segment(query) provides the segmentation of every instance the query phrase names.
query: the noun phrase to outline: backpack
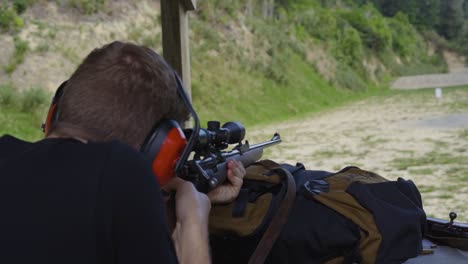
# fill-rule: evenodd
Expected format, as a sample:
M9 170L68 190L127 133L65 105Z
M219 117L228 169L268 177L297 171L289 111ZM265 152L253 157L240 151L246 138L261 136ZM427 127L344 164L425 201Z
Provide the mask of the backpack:
M248 167L241 192L233 203L213 206L210 216L210 240L212 251L213 263L401 263L407 259L418 256L422 249L422 237L424 232L426 217L422 207L421 197L416 187L412 182L401 179L390 181L374 173L354 167L347 167L337 173L307 170L301 163L294 166L286 164L279 165L269 159L255 163Z

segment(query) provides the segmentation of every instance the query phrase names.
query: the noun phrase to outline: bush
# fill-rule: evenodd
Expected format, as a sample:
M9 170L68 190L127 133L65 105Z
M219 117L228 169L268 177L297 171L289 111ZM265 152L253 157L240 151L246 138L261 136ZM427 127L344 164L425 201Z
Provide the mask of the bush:
M339 35L339 40L336 48L335 49L335 53L338 60L346 64L350 65L354 64L355 65L360 64L363 54L362 45L362 41L358 31L349 25L345 25L341 31Z
M4 3L0 5L0 31L4 31L3 32L12 30L16 30L21 28L25 25L24 24L23 20L19 17L14 9L9 5L5 2L2 2Z
M364 90L368 87L367 86L366 82L356 73L349 67L347 66L339 66L337 69L336 76L335 74L336 84L340 87L345 88L353 90Z
M262 42L263 47L259 47L259 49L266 49L266 53L270 59L267 63L260 58L252 58L255 62L254 67L263 72L265 77L278 83L285 84L289 82L288 69L287 62L291 55L295 53L300 55L304 55L304 48L289 35L289 30L288 25L274 22L271 22L267 24L257 20L258 21L252 21L252 28L256 29L255 34L260 38L258 39L267 40Z
M465 56L466 60L465 62L468 66L468 46L465 44L468 43L468 19L465 19L464 27L463 28L462 33L458 36L453 45L455 50L461 53ZM467 9L468 11L468 0L466 3Z
M240 12L238 11L241 10L240 5L241 5L241 1L233 1L217 0L215 4L215 9L220 11L224 11L226 13L231 17L235 17L236 12Z
M365 6L351 10L342 12L342 18L346 20L350 24L357 30L360 32L362 39L366 46L376 51L382 51L387 48L391 47L392 39L392 34L390 29L384 17L371 5L365 5Z
M91 14L96 13L102 10L106 1L107 0L70 0L70 5L78 9L85 14Z
M37 112L37 110L43 107L47 106L49 99L50 99L48 93L43 90L44 89L38 88L36 88L38 87L27 90L26 90L22 93L21 98L21 111L26 112L32 113Z
M418 36L417 32L410 23L408 17L404 13L398 12L394 17L389 19L389 24L392 30L392 47L395 52L400 55L404 57L410 56L415 53L420 54L420 47L425 45L424 44L421 39L416 36Z
M311 8L301 13L298 17L298 24L305 28L310 35L322 40L336 39L337 26L337 22L336 17L333 12L326 9L313 9Z
M17 14L21 14L25 12L29 4L30 4L30 0L14 0L13 2L13 6Z
M14 106L17 102L18 98L18 94L17 93L11 85L0 85L0 106L5 107L10 107Z
M44 90L38 87L35 87L21 92L16 89L10 84L4 84L0 86L0 105L2 108L5 107L11 108L21 111L19 112L34 113L39 112L41 109L48 106L50 102L50 94Z
M5 72L9 74L16 70L16 67L23 62L26 53L29 49L29 43L26 41L18 37L14 37L15 50L13 56L10 60L9 64L4 67Z

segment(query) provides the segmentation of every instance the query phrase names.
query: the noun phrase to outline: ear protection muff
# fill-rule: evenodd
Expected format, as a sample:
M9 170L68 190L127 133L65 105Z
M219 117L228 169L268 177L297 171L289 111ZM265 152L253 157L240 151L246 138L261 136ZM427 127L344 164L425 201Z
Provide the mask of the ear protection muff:
M165 120L156 126L154 130L143 145L141 150L150 160L152 164L152 169L161 186L166 184L171 178L175 176L175 168L178 161L187 144L185 136L182 129L176 121L172 120Z
M153 171L158 180L158 181L161 186L165 185L168 181L176 175L176 166L187 146L187 140L180 125L174 120L165 120L156 125L145 141L141 148L141 152L150 159ZM175 79L176 79L178 93L186 103L186 94L179 77L174 70Z
M67 81L64 81L58 88L53 98L50 106L48 112L45 122L42 125L42 129L46 136L49 134L52 124L57 120L58 116L57 105L61 96L62 96L64 89L66 85Z

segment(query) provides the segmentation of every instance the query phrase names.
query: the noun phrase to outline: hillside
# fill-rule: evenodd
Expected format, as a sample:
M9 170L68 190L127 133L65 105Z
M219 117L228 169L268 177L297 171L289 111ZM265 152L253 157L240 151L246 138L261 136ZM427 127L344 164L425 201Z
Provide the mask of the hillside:
M410 16L400 12L391 17L386 17L372 4L358 4L354 1L299 1L240 1L198 0L198 10L190 16L193 103L203 119L240 120L248 125L303 116L311 112L339 105L352 100L380 92L394 76L424 73L444 72L448 69L441 53L447 42L429 29L423 35L410 22ZM16 0L2 3L0 13L0 69L0 120L4 124L0 129L0 133L17 133L27 139L36 139L41 136L30 124L39 124L45 113L48 95L40 91L51 92L70 75L85 55L95 48L114 40L130 41L149 46L161 53L161 38L159 1L101 0L76 0L64 1Z

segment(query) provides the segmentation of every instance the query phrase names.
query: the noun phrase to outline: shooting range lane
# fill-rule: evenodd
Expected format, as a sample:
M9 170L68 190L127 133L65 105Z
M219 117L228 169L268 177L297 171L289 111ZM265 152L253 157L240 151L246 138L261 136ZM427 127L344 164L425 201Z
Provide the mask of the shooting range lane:
M411 76L400 77L394 81L391 87L393 89L401 89L405 90L410 89L429 88L446 87L454 86L468 85L468 67L465 67L465 58L451 52L445 51L444 53L444 57L448 65L449 73L439 74L430 74Z
M455 129L468 128L468 112L465 113L445 115L440 117L432 118L418 121L413 123L413 125L425 127L441 128L442 129L446 128L447 129Z
M428 93L400 93L392 96L371 98L350 104L336 109L315 114L305 118L255 128L247 128L247 137L250 142L260 142L275 132L279 132L283 140L281 144L266 150L263 157L272 159L278 162L292 163L301 162L309 169L336 171L346 166L353 165L376 172L387 178L395 180L399 177L413 180L422 193L425 209L430 216L446 219L450 211L460 212L457 221L468 222L468 137L468 89L444 89L442 100L435 98L432 88Z
M405 264L429 264L452 263L464 263L468 258L468 252L445 246L438 246L434 250L433 254L419 256L418 258L413 258L403 263Z

